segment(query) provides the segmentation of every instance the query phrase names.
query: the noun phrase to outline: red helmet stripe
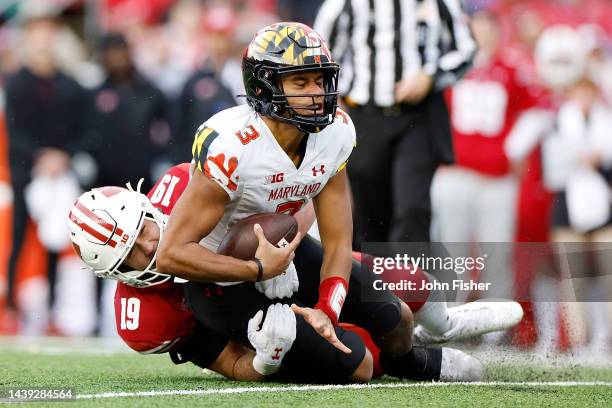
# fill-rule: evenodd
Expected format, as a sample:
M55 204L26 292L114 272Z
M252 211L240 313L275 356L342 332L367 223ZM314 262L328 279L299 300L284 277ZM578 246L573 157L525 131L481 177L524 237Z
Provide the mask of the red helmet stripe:
M123 231L119 228L115 229L115 225L108 222L104 220L84 206L81 202L77 202L75 207L94 222L102 227L112 233L115 232L119 236L123 236Z
M129 191L124 188L112 186L107 186L109 187L105 187L97 188L95 189L107 197L111 197L121 192Z
M107 244L113 248L116 246L116 242L110 238L113 236L109 237L102 234L91 227L85 222L76 217L72 210L69 215L71 221L81 228L86 232L92 236L105 244Z

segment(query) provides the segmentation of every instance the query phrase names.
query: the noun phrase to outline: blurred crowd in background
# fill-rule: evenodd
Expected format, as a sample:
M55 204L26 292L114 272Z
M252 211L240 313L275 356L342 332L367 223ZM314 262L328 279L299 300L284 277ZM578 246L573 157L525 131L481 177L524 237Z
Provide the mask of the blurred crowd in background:
M145 192L170 165L191 160L192 136L199 125L216 112L244 102L240 64L243 49L260 27L284 19L313 24L322 0L75 0L0 0L0 334L115 335L112 301L113 284L101 283L85 272L68 244L65 213L82 190L91 186L135 184L143 177ZM581 242L585 248L612 240L610 225L610 192L612 147L612 2L605 0L469 0L462 3L478 47L471 70L445 94L452 126L455 163L439 167L432 184L432 239L445 242ZM547 293L537 307L523 301L528 316L513 334L514 345L563 350L586 346L611 351L610 307L594 292L612 293L606 274L612 276L604 251L593 251L584 267L600 278L587 283L580 306L561 306L552 300L546 275L535 272L545 266L508 262L508 273L517 283L508 296L537 300L540 285ZM567 329L575 321L583 322L579 328Z

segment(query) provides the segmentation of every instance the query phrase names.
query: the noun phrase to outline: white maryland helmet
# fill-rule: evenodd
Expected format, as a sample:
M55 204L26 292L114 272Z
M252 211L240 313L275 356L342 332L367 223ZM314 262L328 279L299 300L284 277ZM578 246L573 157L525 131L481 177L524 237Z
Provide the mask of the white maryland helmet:
M584 73L586 68L586 64L587 48L580 34L571 27L562 25L556 25L548 28L542 32L536 44L535 51L535 64L538 75L544 84L552 89L559 90L570 86L580 79Z
M154 269L156 255L144 271L136 271L121 265L134 245L146 218L158 224L161 240L167 217L154 207L146 196L139 192L140 182L136 192L128 185L129 189L118 187L107 187L95 188L81 195L74 204L69 215L70 238L76 252L98 277L115 279L133 287L148 287L160 284L170 279L169 275L157 273Z

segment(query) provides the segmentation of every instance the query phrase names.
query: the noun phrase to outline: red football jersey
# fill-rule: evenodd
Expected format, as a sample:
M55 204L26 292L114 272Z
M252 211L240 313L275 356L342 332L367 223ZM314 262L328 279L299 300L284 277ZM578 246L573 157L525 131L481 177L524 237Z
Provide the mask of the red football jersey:
M521 21L526 19L535 20L544 27L549 27L553 25L567 25L576 28L583 24L596 25L602 29L608 36L612 35L612 3L608 0L561 1L556 0L523 0L519 1L496 1L492 8L496 15L501 16L500 21L504 35L503 48L522 42L517 29Z
M497 56L488 63L473 69L447 93L449 104L454 146L457 164L491 176L501 176L509 172L509 162L504 150L504 141L520 113L531 106L533 101L526 73L521 67L521 61L517 61L515 56Z
M541 143L538 143L525 159L524 167L521 175L517 210L518 214L516 236L517 242L545 242L549 241L550 225L550 219L553 206L554 193L548 190L544 183L543 177ZM537 99L535 109L553 112L557 112L561 102L558 96L550 93L542 88L540 94Z
M189 309L184 298L182 285L169 281L163 284L148 288L134 288L118 282L114 300L115 306L116 327L121 338L134 350L144 354L167 352L178 345L192 333L196 326L196 319ZM189 180L189 163L184 163L176 166L167 171L157 182L148 195L153 205L165 214L169 214L186 187Z
M175 166L170 169L162 176L159 179L148 194L151 203L163 213L168 215L170 214L179 198L185 190L189 181L190 176L189 175L190 163L184 163Z

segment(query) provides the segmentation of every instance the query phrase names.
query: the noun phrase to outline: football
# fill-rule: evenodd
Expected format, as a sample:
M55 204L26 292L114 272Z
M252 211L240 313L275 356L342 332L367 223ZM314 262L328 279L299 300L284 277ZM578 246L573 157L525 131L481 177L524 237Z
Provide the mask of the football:
M292 241L296 236L298 229L298 225L296 220L292 215L277 213L262 213L249 216L241 220L232 226L221 242L217 252L222 255L226 255L245 260L249 260L254 258L258 245L258 240L253 229L255 224L259 224L262 227L264 234L268 241L277 246L283 246Z

